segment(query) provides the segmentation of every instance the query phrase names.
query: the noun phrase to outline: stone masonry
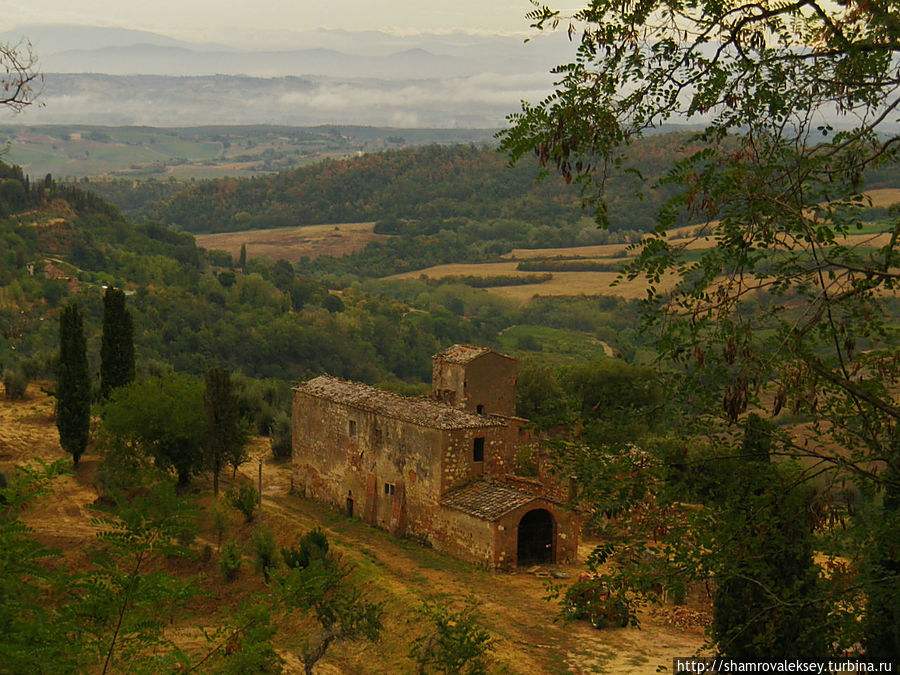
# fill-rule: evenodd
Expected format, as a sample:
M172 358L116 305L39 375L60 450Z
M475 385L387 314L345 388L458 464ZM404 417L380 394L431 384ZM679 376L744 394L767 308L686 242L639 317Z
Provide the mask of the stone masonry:
M574 560L577 549L579 522L576 514L564 508L565 490L541 480L514 476L515 457L526 420L515 417L516 360L483 347L456 345L433 357L432 397L411 398L324 375L305 382L293 389L293 465L295 486L306 496L334 504L350 516L389 530L393 535L414 537L444 552L490 567L508 567L535 562L553 563Z

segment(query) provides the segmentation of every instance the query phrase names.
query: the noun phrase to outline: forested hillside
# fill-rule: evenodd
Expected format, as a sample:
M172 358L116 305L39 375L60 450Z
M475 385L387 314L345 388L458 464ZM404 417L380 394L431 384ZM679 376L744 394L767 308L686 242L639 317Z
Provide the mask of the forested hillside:
M460 283L411 282L399 283L369 282L363 287L356 282L442 251L451 257L471 255L478 238L495 238L496 251L518 240L515 230L457 222L459 232L438 236L415 230L391 238L389 247L373 247L361 257L322 258L315 265L251 259L242 266L228 255L198 248L192 236L153 223L131 224L114 207L75 187L58 185L51 177L32 185L19 168L3 165L0 199L0 368L26 372L29 377L52 377L57 343L57 310L68 298L78 301L84 312L89 345L98 342L104 284L126 289L134 320L138 370L148 374L174 369L199 374L218 364L254 377L294 380L322 372L372 382L426 382L430 374L430 355L455 341L500 345L503 331L513 325L537 323L564 330L600 331L609 342L626 343L609 325L617 304L601 309L589 302L559 303L559 310L548 314L544 302L536 301L521 307ZM633 311L622 306L618 325L624 327ZM460 240L459 247L446 247L448 235ZM560 235L573 235L574 229L561 228Z
M584 215L579 193L555 177L536 182L540 170L536 163L522 161L515 167L507 167L507 159L494 149L471 146L434 146L374 153L344 160L331 160L270 176L241 179L221 179L188 185L182 192L143 211L147 216L192 232L222 232L313 224L389 219L393 218L436 220L457 217L477 219L514 219L553 225L575 222ZM616 195L610 207L611 229L648 230L653 226L655 214L663 200L673 192L670 188L657 189L649 199L639 199L634 188L658 179L663 166L685 151L688 135L675 133L640 140L632 149L630 178L617 178L610 190Z

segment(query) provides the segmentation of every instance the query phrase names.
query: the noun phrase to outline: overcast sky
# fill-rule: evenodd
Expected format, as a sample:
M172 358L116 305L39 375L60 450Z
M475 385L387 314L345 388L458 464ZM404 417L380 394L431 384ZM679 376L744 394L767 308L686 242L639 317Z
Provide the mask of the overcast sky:
M162 33L183 39L211 41L237 41L243 33L247 42L254 41L253 36L270 32L306 30L316 28L337 28L355 31L373 29L400 32L427 32L460 30L474 32L507 33L528 31L525 15L533 6L526 0L224 0L76 0L31 0L27 2L0 0L0 31L35 24L76 24L139 29Z

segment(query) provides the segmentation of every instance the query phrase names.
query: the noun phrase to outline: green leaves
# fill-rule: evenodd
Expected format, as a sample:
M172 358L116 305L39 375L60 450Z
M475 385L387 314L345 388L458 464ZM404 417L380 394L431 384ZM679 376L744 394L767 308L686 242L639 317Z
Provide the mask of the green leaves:
M143 453L153 458L159 468L175 470L180 487L186 485L202 466L202 445L205 427L202 386L197 380L183 375L171 375L166 377L149 378L138 381L114 391L109 400L101 409L102 424L101 431L105 444L116 453L123 454Z
M431 623L431 631L413 642L409 654L418 664L418 672L472 675L480 675L487 672L489 653L493 648L493 641L488 631L481 625L477 601L471 597L466 599L462 607L458 608L444 599L440 601L424 602L419 609L420 615Z

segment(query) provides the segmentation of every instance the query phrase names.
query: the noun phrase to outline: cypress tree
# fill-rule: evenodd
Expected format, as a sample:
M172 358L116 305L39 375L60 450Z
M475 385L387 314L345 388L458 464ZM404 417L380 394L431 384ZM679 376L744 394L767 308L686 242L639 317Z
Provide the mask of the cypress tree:
M73 462L76 467L89 441L91 384L87 358L82 315L75 302L64 307L60 316L60 353L57 374L57 387L56 420L62 447L73 456Z
M206 378L206 389L204 399L206 415L206 435L204 445L204 457L207 468L212 472L213 478L214 494L218 494L219 475L226 462L236 466L244 456L247 437L246 427L242 424L239 401L235 393L229 372L221 368L213 368L208 371Z
M247 253L245 244L242 244L240 249L238 265L242 271L246 271Z
M132 318L125 304L125 295L122 290L110 287L105 292L101 352L101 398L107 398L112 390L129 383L134 380L135 372Z
M752 413L744 425L743 458L736 464L730 487L726 490L719 535L724 564L717 574L718 587L715 593L711 629L720 654L736 659L747 660L794 658L821 659L828 654L828 621L824 603L819 596L818 569L813 559L815 541L809 517L813 491L792 485L797 477L790 469L771 462L770 455L773 449L773 424Z

